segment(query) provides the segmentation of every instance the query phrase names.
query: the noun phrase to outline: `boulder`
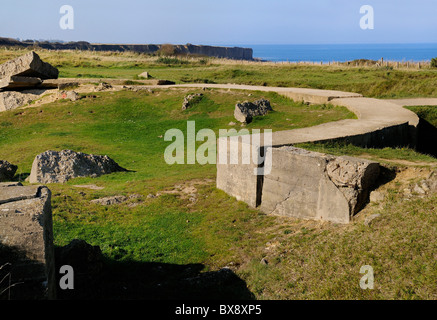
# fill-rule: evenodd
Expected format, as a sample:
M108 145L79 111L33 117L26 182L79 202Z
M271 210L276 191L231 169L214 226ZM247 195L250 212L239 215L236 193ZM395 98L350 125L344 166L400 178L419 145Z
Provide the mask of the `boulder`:
M60 99L67 99L72 101L76 101L81 99L81 96L75 91L60 91L59 93L58 91L57 97Z
M148 72L144 72L140 74L139 77L142 78L149 79L147 78L151 77L149 73Z
M24 106L30 103L39 97L39 95L31 93L18 92L12 91L8 91L4 92L0 92L0 112L4 111L11 110Z
M103 91L112 90L113 88L111 84L105 82L101 82L96 86L95 91Z
M119 204L124 202L128 200L129 199L125 196L110 196L112 197L108 197L92 200L91 203L103 205L110 205Z
M252 122L253 117L258 116L262 116L266 115L269 111L273 111L269 101L265 99L261 99L253 102L244 101L246 102L236 104L234 112L235 119L243 123L248 123Z
M0 78L3 78L11 76L34 77L42 79L57 79L59 74L59 70L48 63L42 61L38 55L33 51L24 55L0 65Z
M191 94L185 97L184 100L182 107L182 110L185 110L189 108L195 104L195 103L199 102L203 95L202 93L197 93L195 94Z
M106 174L127 170L121 167L113 160L107 156L93 155L68 150L64 150L59 152L55 151L47 151L36 156L34 160L29 178L29 183L64 183L71 179L79 177L95 177Z
M13 179L18 168L17 166L9 163L8 161L0 160L0 182L10 181Z

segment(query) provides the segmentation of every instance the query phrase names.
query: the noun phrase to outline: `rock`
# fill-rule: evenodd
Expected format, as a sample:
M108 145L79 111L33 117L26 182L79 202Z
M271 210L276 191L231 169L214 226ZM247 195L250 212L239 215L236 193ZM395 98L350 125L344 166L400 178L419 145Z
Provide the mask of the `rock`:
M235 126L237 124L235 122L231 122L227 125L231 126Z
M148 72L144 72L139 75L138 76L138 77L148 79L150 77L151 77Z
M236 104L234 112L234 116L237 121L244 123L248 123L252 122L253 117L258 116L262 116L266 115L269 111L273 111L269 101L265 99L261 99L252 103L247 101L245 102Z
M376 203L384 201L384 197L385 198L384 194L378 191L374 191L370 193L370 201L372 202L376 202Z
M14 90L26 88L32 88L37 86L43 82L40 78L27 77L17 76L9 76L2 79L0 79L0 89L14 89Z
M127 170L121 167L113 160L107 156L93 155L76 152L69 150L64 150L59 152L55 151L47 151L36 156L34 160L29 178L29 183L64 183L71 179L79 177L95 177L106 174Z
M126 90L132 91L135 92L144 92L144 91L148 93L153 93L153 90L149 88L142 86L123 86L122 88Z
M111 90L113 88L112 85L105 82L101 82L96 86L95 91L104 91Z
M0 160L0 182L9 181L10 181L13 179L18 168L17 166L9 163L8 161Z
M365 219L364 224L369 227L373 221L381 216L380 214L374 214L370 216Z
M124 196L110 196L112 197L108 197L92 200L91 203L103 205L110 205L119 204L124 202L128 200L128 198Z
M39 97L38 95L30 93L17 92L11 91L8 91L4 92L0 92L0 112L3 111L12 110L21 107L30 103Z
M81 99L81 97L77 92L73 91L60 91L57 95L59 99L68 99L72 101L76 101Z
M3 78L11 76L34 77L42 79L58 79L59 70L47 63L42 61L38 55L34 52L29 52L29 53L0 65L0 78Z
M201 93L195 93L197 94L192 94L185 97L184 100L182 107L182 110L185 110L192 106L196 103L200 101L203 96L203 94Z
M404 194L407 195L411 195L412 192L411 189L407 188L404 188L403 191Z
M41 186L28 186L24 187L19 183L8 184L2 184L0 189L0 266L9 263L10 280L12 284L19 283L19 285L11 288L10 295L12 299L25 300L56 299L55 267L51 202L51 193L48 188ZM3 284L0 280L0 288L4 289Z
M261 259L260 263L263 265L268 265L268 261L264 258L262 259Z
M413 192L420 194L426 194L425 190L424 190L419 186L416 184L414 187Z

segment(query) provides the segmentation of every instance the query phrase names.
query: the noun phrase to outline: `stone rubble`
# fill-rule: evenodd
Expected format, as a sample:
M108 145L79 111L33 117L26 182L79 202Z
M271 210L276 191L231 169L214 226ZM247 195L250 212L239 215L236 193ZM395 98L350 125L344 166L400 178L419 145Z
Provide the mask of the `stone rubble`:
M240 122L248 124L248 123L252 122L254 116L262 116L266 115L269 111L273 111L269 101L265 99L261 99L254 102L250 102L246 101L242 103L237 103L235 107L234 114L235 119Z
M59 152L55 151L47 151L36 156L34 160L29 178L29 183L64 183L71 179L79 177L94 177L115 172L128 171L121 167L113 160L106 156L92 155L79 152L75 152L71 150L63 150Z

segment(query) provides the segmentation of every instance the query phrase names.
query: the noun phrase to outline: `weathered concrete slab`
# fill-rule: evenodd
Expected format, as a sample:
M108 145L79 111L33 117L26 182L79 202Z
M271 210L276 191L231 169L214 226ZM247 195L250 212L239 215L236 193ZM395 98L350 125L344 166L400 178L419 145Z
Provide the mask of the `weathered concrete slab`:
M33 88L41 84L43 81L39 78L32 77L14 76L11 76L0 79L0 89L7 90L16 90L26 88Z
M64 86L72 86L88 84L94 84L98 82L103 82L107 83L111 85L126 85L134 83L139 85L150 86L156 86L171 85L175 83L167 80L157 79L142 80L122 79L111 79L81 78L63 78L61 79L51 79L43 80L39 87L44 88L54 88L65 89Z
M23 92L10 91L6 91L4 92L0 92L0 112L15 109L26 105L33 101L39 97L39 95L31 93Z
M37 186L15 186L13 187L6 187L1 189L0 196L0 204L1 204L18 201L36 198L39 191L39 187Z
M59 73L58 69L54 67L48 63L42 61L38 55L33 51L24 55L0 65L0 78L3 78L11 76L36 77L42 79L54 79L58 78Z
M296 101L303 101L308 103L319 104L329 103L331 100L339 98L351 98L362 97L361 94L345 92L333 90L326 90L303 88L270 87L262 86L239 85L235 84L178 84L171 87L210 88L244 90L252 90L266 92L276 92Z
M51 194L48 188L40 186L25 187L14 185L7 186L3 185L0 189L0 198L2 202L0 206L0 265L6 265L6 269L11 275L11 284L16 284L8 293L11 299L52 299L56 297L56 292L53 237L51 202Z
M336 157L292 147L283 147L279 148L268 148L267 152L271 152L272 156L265 161L272 161L272 168L271 173L266 175L263 181L261 210L269 214L299 218L329 221L337 223L348 223L353 215L361 209L368 198L370 189L379 175L379 163L348 157Z
M244 165L242 161L243 153L251 153L252 144L245 142L242 137L239 137L233 142L231 137L222 137L218 139L218 145L217 149L218 153L217 166L217 172L216 187L237 198L237 200L242 201L248 204L252 207L257 207L260 203L260 199L257 197L260 193L259 189L262 181L260 176L256 175L254 170L256 170L259 166L255 161L249 161ZM232 160L232 154L235 153L237 162L235 164ZM226 156L226 162L219 158L221 154ZM260 150L255 149L254 153L260 153Z

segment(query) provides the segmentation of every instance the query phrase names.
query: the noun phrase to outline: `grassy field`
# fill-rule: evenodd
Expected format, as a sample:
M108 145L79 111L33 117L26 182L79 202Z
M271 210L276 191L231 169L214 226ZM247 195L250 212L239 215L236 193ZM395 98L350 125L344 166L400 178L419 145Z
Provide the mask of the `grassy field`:
M257 119L245 128L282 130L309 126L354 116L347 109L324 105L299 104L273 93L236 91L206 90L202 99L193 108L181 111L183 96L196 91L188 89L157 89L152 93L127 91L95 93L96 98L85 98L76 102L62 100L46 105L0 113L0 159L19 165L16 179L23 180L29 174L33 158L43 151L68 149L96 154L106 154L130 171L117 173L96 178L79 178L62 185L51 184L55 240L56 246L63 246L77 237L101 248L109 264L126 264L125 272L132 272L132 282L140 281L143 275L135 272L138 263L160 263L168 265L185 265L200 264L204 271L215 271L228 265L245 283L256 299L437 299L436 214L437 197L433 195L405 197L402 189L426 176L436 159L408 149L363 149L351 146L329 145L303 145L323 152L368 157L387 162L387 171L400 173L378 189L385 194L385 201L370 204L347 226L321 222L296 220L264 215L215 188L215 165L167 165L162 157L168 144L162 137L168 129L177 128L185 132L188 120L196 120L196 129L209 128L215 130L232 127L234 105L237 101L254 100L262 97L270 100L275 111ZM433 71L402 71L331 67L262 66L258 64L220 64L204 59L182 62L161 60L157 57L129 54L43 53L41 58L58 66L63 77L111 77L133 79L142 71L149 71L153 76L179 82L208 80L219 83L227 82L324 88L359 92L369 96L388 97L415 96L437 96L437 73ZM372 265L375 271L375 290L362 290L359 286L362 265ZM133 196L127 203L110 206L92 205L91 200L112 195ZM0 54L0 63L24 52L6 51ZM376 213L381 215L369 227L363 223L365 218ZM90 184L104 188L97 190L75 187ZM413 168L406 168L401 161L408 161Z
M326 66L304 66L283 64L238 62L206 58L169 58L131 53L82 52L78 51L52 52L44 50L37 51L43 59L59 68L61 77L106 78L119 78L136 79L140 73L147 71L155 78L175 81L177 83L230 83L273 86L329 89L360 93L368 97L387 98L410 97L437 97L437 69L414 70L370 67ZM0 56L0 63L23 54L26 50L3 50Z

